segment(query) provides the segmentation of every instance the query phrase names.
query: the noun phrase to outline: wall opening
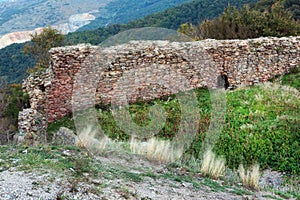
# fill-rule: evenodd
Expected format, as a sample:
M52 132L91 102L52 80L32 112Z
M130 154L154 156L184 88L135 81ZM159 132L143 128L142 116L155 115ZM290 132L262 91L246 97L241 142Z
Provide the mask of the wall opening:
M39 89L43 92L45 92L46 89L44 85L39 85Z
M220 88L225 88L226 91L229 87L230 86L227 75L221 75L217 77L217 87Z

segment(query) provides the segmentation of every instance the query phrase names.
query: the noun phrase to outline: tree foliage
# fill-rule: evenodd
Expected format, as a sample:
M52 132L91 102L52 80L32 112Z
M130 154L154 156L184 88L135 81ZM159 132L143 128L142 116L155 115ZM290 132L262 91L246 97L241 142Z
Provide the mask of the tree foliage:
M186 23L196 24L203 20L207 19L211 19L217 16L223 12L224 8L226 8L229 1L233 5L239 8L248 3L254 3L258 0L238 0L240 1L232 0L195 0L190 2L189 2L163 11L148 15L143 18L137 20L131 21L128 24L110 25L106 27L101 27L95 30L82 31L71 33L66 36L66 40L67 44L89 43L95 45L97 45L103 41L110 36L114 35L122 31L128 30L133 28L150 27L159 27L177 30L181 24Z
M33 55L37 63L34 69L39 69L37 70L43 69L48 67L50 58L49 51L52 47L62 46L64 41L64 37L63 35L59 33L59 31L50 27L48 27L43 29L43 31L39 34L36 33L31 35L31 42L26 44L24 48L24 53Z
M158 13L152 14L138 20L132 21L127 24L116 24L98 28L94 30L82 31L71 33L65 36L65 43L62 45L74 45L80 43L88 43L97 45L109 37L118 33L132 28L147 27L151 26L156 27L170 28L176 30L182 24L186 22L192 24L196 24L201 21L207 19L211 19L222 13L227 4L228 0L194 0ZM41 65L38 60L39 57L35 56L32 54L24 54L23 52L24 46L32 46L34 42L28 42L25 44L14 44L0 50L0 80L8 81L6 83L20 83L27 75L26 71L27 71L29 67L36 66L35 70L39 68ZM258 0L229 0L230 4L239 7L246 3L254 3ZM42 66L48 66L48 61L44 61ZM34 71L33 69L28 71Z
M12 121L13 123L17 123L19 111L25 108L29 107L29 99L28 95L23 92L21 84L13 84L3 90L5 91L7 96L7 101L4 110L4 117L6 117Z
M12 84L13 83L19 83L28 75L26 72L29 67L35 65L35 61L33 57L31 55L25 54L23 53L25 44L13 44L9 46L0 50L0 78L2 83ZM5 84L1 84L0 87L4 85Z
M178 32L190 37L191 38L193 38L194 40L198 40L201 38L198 38L199 33L197 33L197 30L199 30L195 28L193 24L189 23L185 23L181 25L180 26L178 30Z
M12 84L6 86L2 88L0 88L0 144L5 144L17 130L18 122L18 113L25 108L29 108L29 98L28 94L27 94L22 91L22 87L21 84Z
M298 0L260 0L258 3L253 6L253 8L262 12L267 11L271 11L272 5L276 3L280 3L284 8L285 9L292 13L295 20L299 20L300 18L300 1Z
M184 23L179 31L183 33L187 33L191 35L195 38L206 39L204 38L225 39L240 39L253 38L265 36L283 37L284 36L294 36L300 34L300 23L294 19L294 17L292 13L284 8L283 2L277 2L272 4L270 8L266 6L264 10L258 9L252 9L247 5L243 7L239 10L235 7L232 8L230 5L224 10L223 14L216 18L212 20L206 20L202 22L197 26L187 26L186 27ZM267 3L270 1L266 1Z

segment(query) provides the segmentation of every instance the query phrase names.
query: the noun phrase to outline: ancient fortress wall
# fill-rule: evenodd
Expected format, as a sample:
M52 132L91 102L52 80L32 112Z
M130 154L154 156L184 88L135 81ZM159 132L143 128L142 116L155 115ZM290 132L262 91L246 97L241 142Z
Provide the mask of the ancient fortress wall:
M252 85L264 82L278 75L288 73L292 68L296 68L300 63L300 37L286 37L284 38L263 38L243 40L206 40L197 42L175 43L160 41L134 41L127 44L101 49L99 47L82 45L56 48L51 50L51 64L45 73L28 77L23 84L24 88L30 95L31 108L43 114L46 121L51 122L70 114L72 110L71 100L73 92L79 89L73 87L75 82L84 90L95 96L96 103L109 104L116 93L121 97L126 95L130 102L141 100L147 100L175 93L181 90L203 87L223 87L225 82L225 87L237 87L243 85ZM26 121L26 117L20 113L19 127L21 131L27 131L22 121ZM126 84L119 84L122 77L126 77ZM92 89L89 85L91 80L97 80ZM82 80L76 80L79 73ZM182 85L186 79L189 84Z

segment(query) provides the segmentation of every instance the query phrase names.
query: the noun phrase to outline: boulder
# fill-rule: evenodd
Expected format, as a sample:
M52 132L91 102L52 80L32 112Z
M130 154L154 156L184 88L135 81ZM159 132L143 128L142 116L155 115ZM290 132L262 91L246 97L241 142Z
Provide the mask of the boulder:
M61 127L58 132L54 133L53 137L52 142L54 145L64 145L71 146L75 145L76 139L77 136L75 135L73 131L65 127Z

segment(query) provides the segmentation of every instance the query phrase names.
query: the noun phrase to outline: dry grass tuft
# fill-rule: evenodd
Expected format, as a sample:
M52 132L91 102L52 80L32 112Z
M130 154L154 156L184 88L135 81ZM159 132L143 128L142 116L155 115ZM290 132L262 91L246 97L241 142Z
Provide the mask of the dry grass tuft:
M244 166L241 164L239 167L238 171L244 187L246 187L252 189L258 190L259 188L258 184L259 182L260 174L259 169L259 165L257 164L255 164L247 170L245 170Z
M85 148L91 152L96 154L101 153L103 152L109 141L109 139L108 137L104 135L101 139L96 139L94 136L96 135L92 128L86 128L85 130L78 134L75 144L77 147L84 148Z
M203 158L201 165L201 172L203 176L207 176L207 175L214 179L217 179L225 174L225 159L224 159L220 157L216 157L214 153L210 150L209 150L205 152Z
M158 161L164 163L173 162L180 158L183 152L181 149L174 149L170 141L162 140L158 140L154 138L152 138L146 142L142 142L136 139L131 139L130 144L130 149L133 153L141 155L145 155L149 160L153 160Z

